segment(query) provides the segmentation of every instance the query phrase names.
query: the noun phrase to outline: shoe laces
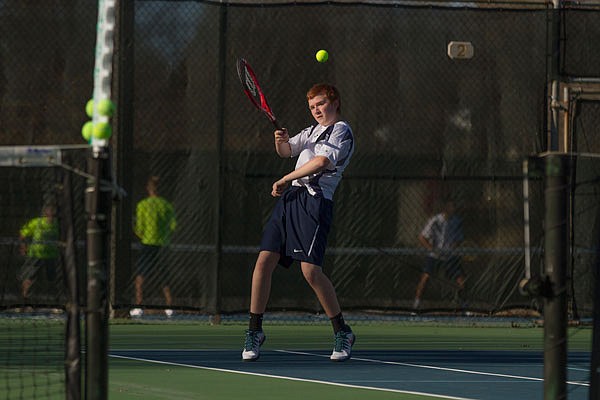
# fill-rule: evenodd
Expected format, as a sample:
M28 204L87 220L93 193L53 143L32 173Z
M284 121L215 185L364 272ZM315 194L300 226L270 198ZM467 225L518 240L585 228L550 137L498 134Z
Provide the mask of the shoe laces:
M248 350L252 350L259 346L259 331L255 331L247 330L246 332L245 345L245 349Z
M344 350L347 350L350 346L349 340L348 337L349 333L348 333L342 331L335 333L335 340L334 349L336 352L340 352Z

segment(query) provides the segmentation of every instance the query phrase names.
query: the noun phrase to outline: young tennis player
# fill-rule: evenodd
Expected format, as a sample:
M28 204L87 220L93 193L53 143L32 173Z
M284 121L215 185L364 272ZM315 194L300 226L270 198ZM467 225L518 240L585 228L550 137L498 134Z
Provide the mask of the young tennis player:
M329 84L316 84L307 93L308 105L316 124L301 131L296 135L290 138L286 129L276 130L274 134L275 148L280 158L297 157L295 170L284 176L273 184L271 195L279 198L264 229L259 252L252 278L249 330L247 330L242 357L243 361L253 361L259 358L261 346L266 339L261 324L270 293L272 274L278 264L288 268L294 260L298 261L304 277L314 291L326 314L332 322L335 340L333 352L330 359L334 361L344 361L350 358L355 336L344 320L334 287L322 269L328 234L333 216L333 195L351 158L354 148L353 135L349 124L341 120L339 91Z

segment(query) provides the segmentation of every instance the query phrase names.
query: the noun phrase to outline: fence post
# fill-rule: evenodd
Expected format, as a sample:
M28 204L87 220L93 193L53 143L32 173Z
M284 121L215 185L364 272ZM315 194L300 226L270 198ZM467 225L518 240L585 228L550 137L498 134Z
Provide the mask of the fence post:
M600 248L596 247L596 253L594 267L593 265L594 270L593 309L593 322L592 345L592 349L590 369L590 379L589 400L600 400Z
M223 205L224 187L223 157L224 151L224 140L225 128L224 124L225 114L226 72L226 62L227 56L226 52L227 38L227 5L221 5L220 10L219 23L220 27L219 38L219 83L217 121L217 167L217 183L216 204L215 251L214 289L215 299L209 311L213 315L212 322L217 324L220 323L221 305L221 282L222 248Z
M567 178L568 174L568 166L565 154L553 153L547 153L545 160L545 207L544 278L548 289L544 297L544 400L551 400L566 399L567 330L567 269L568 239L567 232L568 210L567 206L568 192Z

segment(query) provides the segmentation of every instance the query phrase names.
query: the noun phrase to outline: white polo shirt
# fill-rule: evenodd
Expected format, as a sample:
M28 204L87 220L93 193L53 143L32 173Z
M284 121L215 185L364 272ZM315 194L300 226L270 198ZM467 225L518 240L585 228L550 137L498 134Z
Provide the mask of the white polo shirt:
M316 156L323 156L328 158L330 163L323 171L293 181L292 186L305 186L312 196L322 196L327 199L332 200L335 191L349 162L354 150L354 140L351 128L345 121L339 121L327 128L319 124L315 126L308 127L289 139L291 150L291 157L298 157L295 168L297 169Z
M456 215L452 215L448 220L442 212L430 218L421 232L421 235L427 239L433 247L428 256L439 259L445 259L447 255L452 253L456 246L464 240L464 235L462 225L462 219Z

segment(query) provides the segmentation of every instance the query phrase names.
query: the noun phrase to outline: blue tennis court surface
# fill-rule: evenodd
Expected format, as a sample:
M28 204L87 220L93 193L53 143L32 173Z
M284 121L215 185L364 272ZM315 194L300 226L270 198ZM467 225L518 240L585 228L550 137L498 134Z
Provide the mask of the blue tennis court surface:
M354 351L352 360L342 363L329 362L329 351L310 351L264 350L257 362L241 362L241 351L225 350L119 350L110 352L113 357L195 368L204 368L244 374L254 374L285 379L303 380L328 384L368 388L375 390L424 393L429 395L446 396L441 398L493 400L518 399L543 399L543 356L542 352L522 351L437 351L428 350L400 351ZM568 399L583 400L588 398L590 356L589 352L570 352L568 359Z

